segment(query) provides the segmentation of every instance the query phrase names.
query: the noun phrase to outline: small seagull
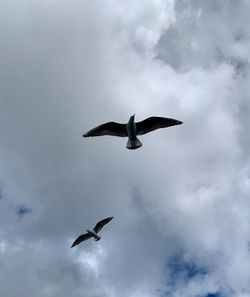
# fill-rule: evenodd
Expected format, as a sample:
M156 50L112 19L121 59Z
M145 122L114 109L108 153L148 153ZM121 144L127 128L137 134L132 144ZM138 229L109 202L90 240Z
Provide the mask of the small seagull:
M132 115L129 120L127 124L123 124L114 122L108 122L98 126L92 129L86 133L81 136L85 137L89 137L109 135L113 136L124 137L128 137L127 148L133 150L141 147L142 145L141 141L137 137L137 135L142 135L150 132L160 128L163 128L182 124L183 122L175 119L162 117L155 117L157 116L150 117L140 122L134 122L135 115Z
M100 240L101 238L97 233L108 223L114 218L112 217L108 217L98 222L93 229L94 230L86 230L87 233L80 235L73 243L71 247L71 248L79 244L83 241L87 240L93 237L94 237L96 241Z

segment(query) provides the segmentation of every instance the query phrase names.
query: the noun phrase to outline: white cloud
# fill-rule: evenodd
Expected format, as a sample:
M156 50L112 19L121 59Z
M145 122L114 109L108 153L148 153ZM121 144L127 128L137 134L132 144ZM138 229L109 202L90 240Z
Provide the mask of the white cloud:
M0 179L3 197L0 201L1 226L0 249L1 274L0 279L0 295L9 296L108 296L161 296L170 290L171 296L201 296L218 291L237 297L250 293L249 280L249 145L247 128L249 124L249 50L248 1L135 1L98 1L89 3L81 1L47 1L40 4L30 0L21 5L18 1L2 1L0 24L2 39L0 50L1 99L0 120L1 147L0 152ZM140 150L132 152L125 149L126 140L111 138L81 139L81 134L96 125L109 120L124 122L135 112L137 121L151 115L174 117L184 121L183 126L166 129L141 137L144 145ZM165 265L178 252L200 267L207 267L207 273L169 285L171 271ZM99 243L91 242L70 250L71 241L100 218L114 214L113 222L102 230L102 239ZM33 210L19 222L12 208L21 203Z

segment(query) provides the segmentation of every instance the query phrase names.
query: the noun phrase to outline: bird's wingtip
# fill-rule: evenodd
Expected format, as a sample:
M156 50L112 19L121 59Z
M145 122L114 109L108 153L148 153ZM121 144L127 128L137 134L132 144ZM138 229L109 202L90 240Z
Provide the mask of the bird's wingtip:
M106 218L106 220L111 221L114 217L113 216L111 217Z

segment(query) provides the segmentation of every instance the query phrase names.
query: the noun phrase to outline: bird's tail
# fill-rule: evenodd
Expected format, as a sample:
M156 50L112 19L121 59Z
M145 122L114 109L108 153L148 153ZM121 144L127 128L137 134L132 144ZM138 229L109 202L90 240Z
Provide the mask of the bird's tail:
M132 140L128 139L127 146L125 146L129 149L136 149L142 146L143 145L141 141L137 138L134 140Z

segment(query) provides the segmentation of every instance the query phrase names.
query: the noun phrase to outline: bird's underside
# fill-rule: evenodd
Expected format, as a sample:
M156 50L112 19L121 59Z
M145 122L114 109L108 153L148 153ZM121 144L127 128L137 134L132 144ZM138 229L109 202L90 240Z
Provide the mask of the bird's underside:
M143 135L145 134L161 128L165 128L168 127L182 124L182 122L178 120L170 118L160 117L150 117L140 122L138 122L136 123L136 127L137 135Z
M171 118L157 117L150 117L140 122L135 123L136 130L136 134L138 135L142 135L148 133L157 129L164 128L176 125L182 124L182 122ZM84 134L83 137L91 137L108 135L113 136L124 137L128 137L127 124L123 124L114 122L108 122L106 123L98 126L92 129Z
M71 247L71 248L81 243L82 242L87 240L93 237L94 237L96 241L100 240L102 238L96 234L108 223L114 218L112 217L108 217L98 222L95 226L91 232L91 230L87 230L88 233L83 234L78 237L73 243Z
M71 247L71 248L79 244L83 241L87 240L93 237L93 236L88 233L86 233L81 235L73 242L73 243Z
M108 135L113 136L123 137L127 137L128 136L127 132L127 128L126 124L122 124L114 122L107 122L107 123L100 125L92 129L83 135L83 137L91 137Z

